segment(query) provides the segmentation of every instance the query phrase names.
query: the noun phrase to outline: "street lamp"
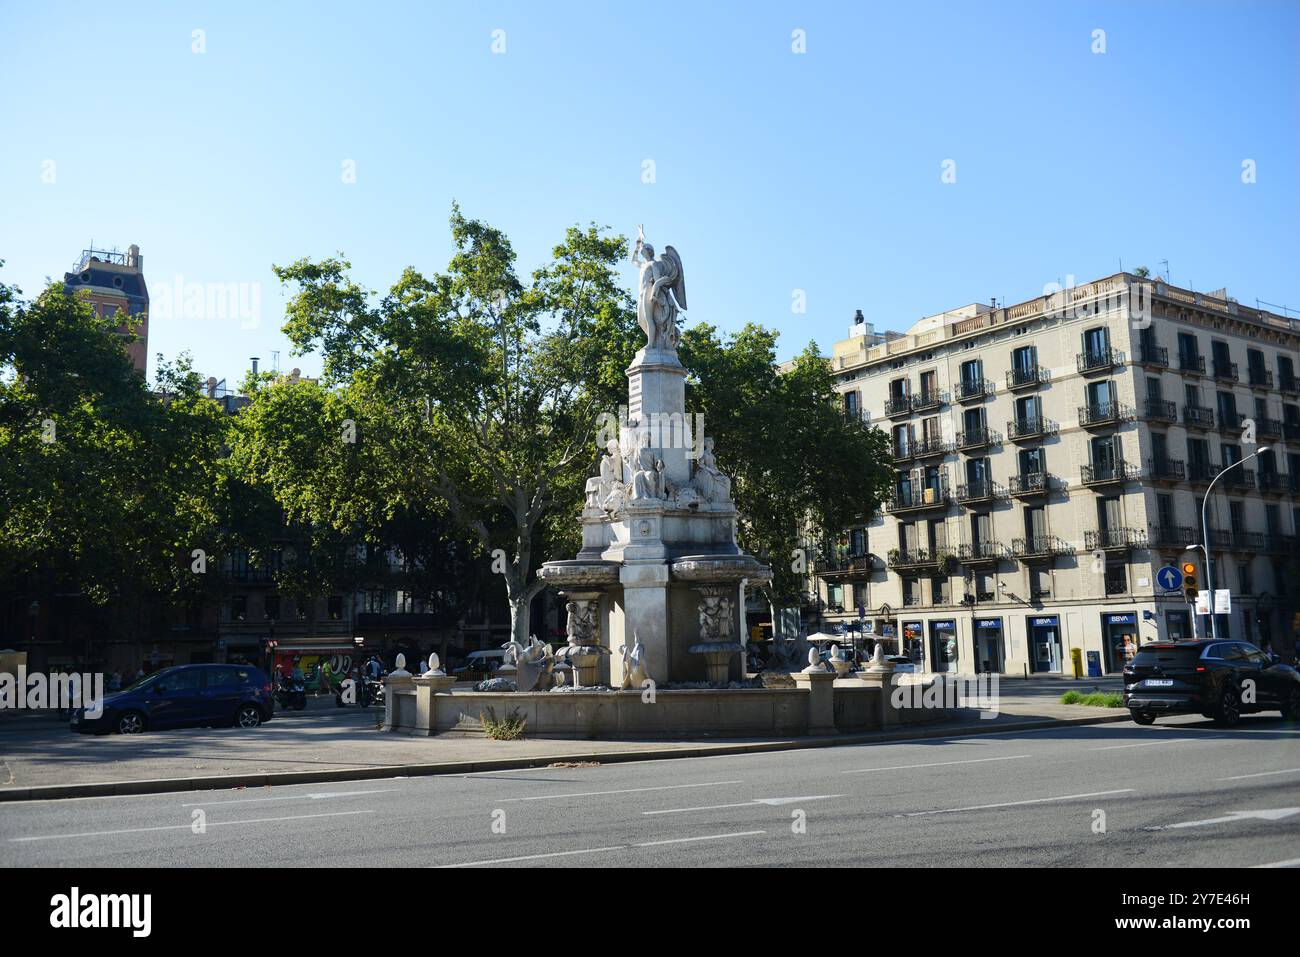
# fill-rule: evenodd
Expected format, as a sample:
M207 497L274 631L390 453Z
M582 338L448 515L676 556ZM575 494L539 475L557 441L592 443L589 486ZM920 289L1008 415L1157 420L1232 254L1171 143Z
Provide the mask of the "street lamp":
M1214 590L1208 534L1207 512L1208 500L1215 484L1222 476L1232 469L1270 450L1271 446L1261 446L1253 453L1222 469L1211 481L1203 499L1202 514L1203 545L1189 545L1186 550L1200 549L1204 552L1206 588L1211 597L1210 616L1212 637L1216 640L1219 638L1217 616L1214 612L1213 601Z

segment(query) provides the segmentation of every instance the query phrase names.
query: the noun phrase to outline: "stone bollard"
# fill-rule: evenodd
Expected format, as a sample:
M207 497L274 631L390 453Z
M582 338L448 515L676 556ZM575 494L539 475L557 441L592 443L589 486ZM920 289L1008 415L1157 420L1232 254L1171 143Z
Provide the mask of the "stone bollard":
M877 689L878 697L877 719L880 729L894 728L901 723L899 711L891 700L894 689L894 669L890 667L871 667L864 671L857 673L857 677L868 687Z
M807 705L807 735L826 735L838 733L834 721L833 685L836 677L834 673L817 666L810 665L808 669L790 674L796 686L808 692Z
M412 679L415 689L415 725L411 730L416 734L433 735L437 734L435 695L449 693L456 680L454 676L448 675L440 669L440 662L436 653L429 656L429 671Z

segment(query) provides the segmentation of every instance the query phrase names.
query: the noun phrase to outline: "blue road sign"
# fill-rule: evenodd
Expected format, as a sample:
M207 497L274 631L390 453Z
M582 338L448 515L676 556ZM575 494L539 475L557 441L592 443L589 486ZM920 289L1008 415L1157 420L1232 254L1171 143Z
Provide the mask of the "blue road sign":
M1183 580L1183 575L1180 569L1172 565L1167 565L1161 567L1156 574L1156 580L1166 591L1173 591L1178 589L1182 586Z

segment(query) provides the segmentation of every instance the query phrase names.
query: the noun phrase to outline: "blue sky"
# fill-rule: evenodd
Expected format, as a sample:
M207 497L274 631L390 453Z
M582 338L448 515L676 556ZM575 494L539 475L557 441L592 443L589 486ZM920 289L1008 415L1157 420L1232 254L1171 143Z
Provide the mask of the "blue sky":
M644 221L650 242L675 245L685 261L691 320L733 330L752 320L781 330L783 359L814 338L826 352L859 307L878 328L904 329L922 315L995 296L1018 302L1073 274L1079 281L1167 259L1174 283L1300 307L1297 255L1300 6L1293 2L1125 3L406 3L372 3L5 4L0 10L0 279L34 295L47 275L61 276L84 246L141 246L151 290L183 282L260 284L259 318L154 317L150 353L191 351L202 373L239 378L253 354L315 372L315 358L293 359L279 330L284 299L270 265L346 251L363 283L384 290L407 264L433 272L450 257L446 222L451 202L509 232L525 273L543 261L567 225L594 221L630 234ZM792 53L793 30L806 31L806 53ZM795 289L806 292L807 313L791 311ZM1255 160L1257 182L1241 182L1245 159ZM955 160L956 182L941 182L943 161ZM356 183L343 183L343 161L355 161ZM493 53L493 30L504 30L505 53ZM1105 53L1093 53L1094 30L1105 30ZM655 161L655 182L642 183L644 160ZM207 52L191 52L201 28Z

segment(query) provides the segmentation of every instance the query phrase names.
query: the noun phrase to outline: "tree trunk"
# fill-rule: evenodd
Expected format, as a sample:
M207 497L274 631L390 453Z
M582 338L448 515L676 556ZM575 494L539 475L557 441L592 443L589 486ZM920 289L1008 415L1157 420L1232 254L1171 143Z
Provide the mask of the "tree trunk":
M511 639L523 645L527 646L529 635L529 609L531 604L524 589L517 590L510 587L509 582L507 587L511 624Z

